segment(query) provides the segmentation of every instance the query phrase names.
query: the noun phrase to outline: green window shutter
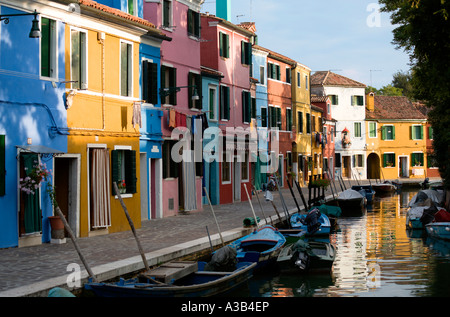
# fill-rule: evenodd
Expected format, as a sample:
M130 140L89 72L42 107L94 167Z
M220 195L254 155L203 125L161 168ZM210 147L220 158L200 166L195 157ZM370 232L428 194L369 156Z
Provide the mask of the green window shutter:
M252 45L249 41L247 44L246 42L247 50L247 64L250 65L252 64Z
M261 108L261 126L263 127L267 127L267 108Z
M230 88L228 87L223 87L225 88L224 91L224 119L229 120L230 120Z
M193 108L194 104L194 101L192 99L193 93L193 89L189 88L188 89L188 106L189 108ZM192 86L193 84L194 74L190 72L188 74L188 86Z
M392 140L395 140L395 126L392 126Z
M223 39L223 33L221 32L219 32L219 56L224 57L224 53L223 44L224 46Z
M150 80L150 85L149 89L150 95L150 101L153 105L158 104L158 94L159 96L158 89L158 65L155 63L149 63L149 68L150 76L149 74Z
M111 153L111 169L112 175L111 179L112 183L112 191L114 196L115 194L115 192L113 184L115 181L119 186L120 178L120 174L119 155L119 151L117 150L112 150Z
M387 154L383 154L383 167L386 167L387 165Z
M384 125L381 130L382 134L382 140L386 140L386 128Z
M150 96L149 89L150 78L149 77L149 64L151 64L147 61L145 59L142 63L142 99L147 102L150 102L149 97Z
M41 20L41 76L50 77L50 73L51 61L50 62L51 54L50 50L51 48L51 21L47 18L42 17Z
M244 41L241 41L241 62L242 64L246 64L246 46Z
M256 119L257 115L256 102L256 98L251 97L251 117L252 119Z
M5 195L6 183L6 179L5 160L5 135L0 135L0 196L4 196Z
M125 153L125 177L126 189L126 193L135 194L137 191L137 187L136 166L136 151L130 150L124 151Z
M170 87L177 87L177 69L175 68L170 68L170 77L169 84L170 82ZM174 92L170 95L170 104L173 105L177 105L177 94L178 93Z
M276 112L277 118L276 116L277 120L276 118L277 121L276 126L278 126L279 130L282 130L282 123L281 108L276 108Z
M424 140L423 139L424 130L422 124L420 127L420 140Z
M431 141L433 138L433 127L430 126L428 129L428 137Z

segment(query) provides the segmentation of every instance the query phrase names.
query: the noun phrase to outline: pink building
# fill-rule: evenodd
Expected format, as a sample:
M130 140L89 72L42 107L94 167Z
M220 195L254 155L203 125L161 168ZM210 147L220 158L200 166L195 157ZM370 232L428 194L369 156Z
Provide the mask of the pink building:
M249 128L253 117L252 106L254 102L251 97L251 91L250 76L252 60L252 41L255 34L249 30L219 17L207 14L202 14L201 21L202 38L201 49L201 62L202 66L217 70L223 74L219 89L219 95L218 124L224 136L227 128L241 127L245 130ZM234 144L228 147L227 154L224 154L219 168L220 172L220 203L223 204L247 200L244 183L250 193L252 180L248 136L244 135L235 135L232 139ZM245 146L244 155L238 155L236 149ZM218 16L220 11L218 6Z
M144 1L144 18L152 22L173 41L166 41L161 44L161 64L158 70L158 75L161 79L160 95L162 108L164 114L161 122L164 142L162 165L159 170L151 171L162 176L162 218L175 215L180 211L192 212L202 210L202 180L203 170L201 158L196 158L191 162L182 161L178 162L174 161L171 153L172 149L179 142L172 139L172 134L176 128L193 130L194 119L201 118L202 100L200 58L200 11L203 0L163 0L150 2Z

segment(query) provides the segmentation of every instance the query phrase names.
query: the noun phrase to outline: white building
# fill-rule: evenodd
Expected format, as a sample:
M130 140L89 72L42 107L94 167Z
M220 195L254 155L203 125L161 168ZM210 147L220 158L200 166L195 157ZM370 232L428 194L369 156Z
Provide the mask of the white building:
M311 76L311 94L319 96L328 96L331 101L331 112L334 119L337 120L335 131L335 151L336 155L335 159L336 173L344 178L362 179L366 179L366 140L365 117L365 91L366 85L340 75L327 71L320 71Z

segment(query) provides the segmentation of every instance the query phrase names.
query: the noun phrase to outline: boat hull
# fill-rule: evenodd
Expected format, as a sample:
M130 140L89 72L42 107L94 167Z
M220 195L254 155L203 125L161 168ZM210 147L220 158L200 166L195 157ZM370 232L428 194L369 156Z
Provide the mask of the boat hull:
M239 268L233 272L212 272L200 271L192 274L176 282L185 285L173 285L159 286L155 284L140 283L137 278L128 280L121 279L118 283L87 283L84 289L91 290L96 296L103 297L143 297L147 298L160 297L210 297L226 293L248 281L253 275L253 271L256 267L256 263L241 263Z
M429 236L439 239L450 241L450 222L437 222L435 223L431 223L426 225L425 227L427 232Z
M331 223L329 217L325 215L322 212L321 214L318 221L319 221L320 225L319 229L313 233L309 233L307 225L303 224L301 220L305 220L307 215L301 215L297 213L297 214L292 215L290 220L292 229L298 229L302 231L303 231L306 236L311 236L326 235L330 234L331 230Z

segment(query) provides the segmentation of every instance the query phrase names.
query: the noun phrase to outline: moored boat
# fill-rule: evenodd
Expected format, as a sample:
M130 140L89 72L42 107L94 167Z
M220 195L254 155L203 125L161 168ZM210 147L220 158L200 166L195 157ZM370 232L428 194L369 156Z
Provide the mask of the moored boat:
M239 239L228 245L237 251L237 260L240 262L253 262L257 263L256 269L261 269L270 264L275 262L280 252L286 241L286 238L275 228L269 225L267 225L257 230L256 230L250 234Z
M347 189L338 195L337 199L339 206L342 210L343 215L348 215L359 214L363 212L366 198L362 194L357 191L351 189Z
M396 189L396 187L392 182L386 181L382 183L373 184L372 186L376 193L377 194L382 194L391 193L395 191Z
M375 191L371 185L361 185L355 186L357 185L353 186L352 185L352 189L359 192L366 197L368 205L369 204L371 204L375 195Z
M328 235L331 231L331 223L329 217L323 213L320 212L319 208L313 208L306 214L301 214L297 213L292 215L290 219L291 227L294 229L299 229L305 232L305 236L320 235Z
M434 222L427 224L425 227L428 235L435 238L445 240L450 240L450 222Z
M420 190L411 200L408 204L408 209L406 219L406 226L412 229L424 229L425 225L433 221L435 214L442 208L438 207L443 204L443 193L435 190Z
M173 281L167 282L160 282L152 277L152 272L150 271L140 277L127 280L121 278L118 282L112 283L95 283L91 282L85 284L85 289L93 292L96 296L103 297L147 297L151 298L156 297L208 297L222 294L231 290L241 285L250 279L253 275L253 271L257 263L238 263L236 269L231 272L215 272L205 270L206 262L196 262L194 265L194 271Z
M278 257L277 262L279 268L282 272L293 273L328 272L331 270L336 254L335 248L331 243L327 243L315 241L310 241L308 242L300 240L295 243L287 245L283 249Z

